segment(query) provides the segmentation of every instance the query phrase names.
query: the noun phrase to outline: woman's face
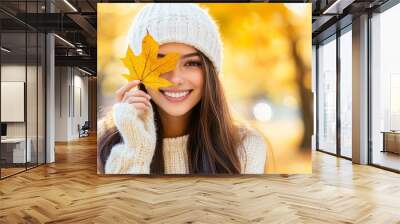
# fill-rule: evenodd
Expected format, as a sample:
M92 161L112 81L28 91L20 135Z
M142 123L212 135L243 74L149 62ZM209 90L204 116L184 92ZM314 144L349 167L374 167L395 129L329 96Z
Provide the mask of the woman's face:
M196 49L188 45L179 43L168 43L160 46L159 51L159 58L171 52L175 52L180 54L180 58L175 69L175 70L160 75L160 77L166 79L175 84L174 86L161 88L158 90L148 89L148 92L157 106L166 113L172 116L182 116L189 112L201 99L204 80L201 58Z

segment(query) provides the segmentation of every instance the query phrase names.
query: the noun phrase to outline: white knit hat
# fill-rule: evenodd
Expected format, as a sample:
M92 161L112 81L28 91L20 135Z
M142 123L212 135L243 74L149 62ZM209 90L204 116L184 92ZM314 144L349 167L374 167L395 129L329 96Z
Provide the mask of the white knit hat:
M132 24L128 34L128 42L135 55L140 55L142 40L148 31L159 44L169 43L174 42L187 44L192 46L207 56L214 65L218 74L221 70L222 52L222 43L216 23L206 11L195 4L189 3L151 3L142 8Z

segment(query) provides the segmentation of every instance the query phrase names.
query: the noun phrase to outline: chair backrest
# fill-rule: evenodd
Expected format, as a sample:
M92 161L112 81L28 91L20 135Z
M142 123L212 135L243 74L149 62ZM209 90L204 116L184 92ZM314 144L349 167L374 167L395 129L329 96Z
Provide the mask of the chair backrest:
M82 128L87 128L87 130L90 126L88 125L90 124L89 121L85 121L84 126L83 124Z

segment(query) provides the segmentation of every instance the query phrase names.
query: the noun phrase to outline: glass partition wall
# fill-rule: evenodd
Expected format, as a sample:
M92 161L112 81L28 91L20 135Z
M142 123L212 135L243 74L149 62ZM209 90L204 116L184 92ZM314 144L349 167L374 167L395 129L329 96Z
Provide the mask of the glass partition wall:
M373 14L371 21L371 55L370 112L370 139L372 143L369 155L370 163L377 166L400 172L400 65L398 55L400 51L400 47L399 42L400 38L400 34L396 28L400 19L400 4L398 4L380 13Z
M317 131L317 150L349 159L352 157L352 99L352 49L352 38L351 25L350 25L318 44L316 53L317 73L317 98L317 111L316 117Z
M351 25L341 31L340 42L339 56L340 78L340 116L340 156L348 158L352 158L352 38Z
M15 18L10 14L0 10L0 45L1 49L0 64L0 80L1 84L0 89L0 109L1 133L0 156L0 179L4 178L37 166L41 164L45 163L45 34L16 19L18 11ZM22 12L34 13L39 12L40 1L18 1L18 9Z
M388 1L372 11L369 17L368 36L369 42L368 49L369 53L368 66L368 139L368 164L400 173L400 63L398 58L400 34L395 28L400 20L400 5L395 1ZM316 77L317 89L316 104L317 111L316 115L317 135L317 150L325 152L349 159L352 157L352 29L351 24L344 29L337 31L335 35L317 44L316 56L317 72Z
M329 153L336 154L336 135L337 131L336 126L336 59L336 36L332 36L318 46L318 62L318 92L317 90L318 98L318 149Z

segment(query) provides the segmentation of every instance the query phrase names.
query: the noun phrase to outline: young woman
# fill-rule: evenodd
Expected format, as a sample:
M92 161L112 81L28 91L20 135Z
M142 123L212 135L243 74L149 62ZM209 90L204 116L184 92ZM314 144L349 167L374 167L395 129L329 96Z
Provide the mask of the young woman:
M130 47L136 55L140 53L142 39L148 31L160 45L158 56L162 57L171 52L177 52L181 56L175 69L160 76L175 84L171 87L161 88L159 90L147 89L137 80L128 83L116 92L116 101L111 114L99 122L99 134L98 145L100 154L99 163L101 172L114 174L263 174L266 161L266 145L261 135L255 130L235 125L230 115L224 93L218 77L221 67L221 59L222 45L217 25L206 11L194 4L170 3L146 5L138 14L132 26L128 35Z

